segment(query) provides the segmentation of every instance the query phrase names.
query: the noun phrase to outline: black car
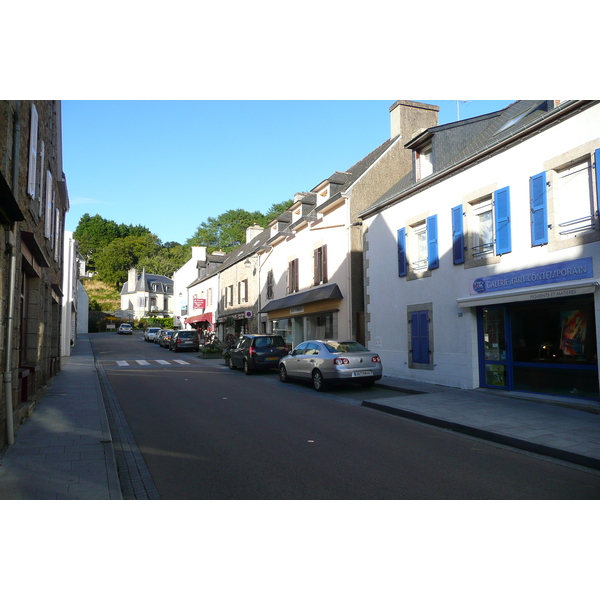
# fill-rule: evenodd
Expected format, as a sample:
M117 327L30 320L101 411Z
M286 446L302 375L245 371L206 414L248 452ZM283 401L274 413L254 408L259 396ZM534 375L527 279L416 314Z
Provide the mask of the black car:
M184 350L188 350L199 351L199 338L196 330L178 330L173 333L169 342L169 349L176 352Z
M282 335L252 334L246 334L241 337L235 347L231 348L227 359L227 363L230 369L242 368L247 375L258 369L278 368L279 359L288 354L288 350Z

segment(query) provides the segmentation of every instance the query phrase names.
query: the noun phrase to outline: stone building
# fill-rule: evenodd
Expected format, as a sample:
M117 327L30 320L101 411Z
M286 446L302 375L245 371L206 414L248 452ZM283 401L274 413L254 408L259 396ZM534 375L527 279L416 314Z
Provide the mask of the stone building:
M67 188L62 162L61 101L37 101L11 100L0 102L0 241L4 250L0 258L0 360L2 364L2 397L0 405L0 445L14 443L14 432L24 417L31 413L46 384L60 369L61 344L60 340L64 219L69 207Z

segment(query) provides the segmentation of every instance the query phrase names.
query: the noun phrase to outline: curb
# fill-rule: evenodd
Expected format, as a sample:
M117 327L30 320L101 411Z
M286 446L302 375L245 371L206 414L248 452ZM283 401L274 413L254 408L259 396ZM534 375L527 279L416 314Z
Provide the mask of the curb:
M472 436L484 440L493 442L572 463L600 471L600 460L544 445L481 429L406 410L388 406L365 400L361 405L370 408L428 424Z

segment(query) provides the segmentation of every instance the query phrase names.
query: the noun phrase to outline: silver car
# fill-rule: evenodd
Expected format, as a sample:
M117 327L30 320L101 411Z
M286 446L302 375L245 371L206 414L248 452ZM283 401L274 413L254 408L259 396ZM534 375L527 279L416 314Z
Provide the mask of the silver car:
M369 350L357 342L349 340L345 341L327 340L309 340L300 344L288 355L279 360L279 374L281 382L287 382L291 378L295 378L311 380L315 390L322 391L328 383L337 382L349 382L369 386L382 377L382 367L381 360L378 354Z

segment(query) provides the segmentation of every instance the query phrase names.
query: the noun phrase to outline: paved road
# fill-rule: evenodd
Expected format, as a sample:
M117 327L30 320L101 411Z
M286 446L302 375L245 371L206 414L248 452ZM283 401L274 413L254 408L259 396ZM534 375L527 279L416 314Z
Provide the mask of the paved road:
M139 336L99 336L92 341L162 499L591 499L600 497L599 473L527 454L361 407L360 402L369 394L398 394L394 391L349 387L321 395L305 385L282 384L274 373L249 376L227 369L220 360L199 361L195 354L175 353L144 342Z

